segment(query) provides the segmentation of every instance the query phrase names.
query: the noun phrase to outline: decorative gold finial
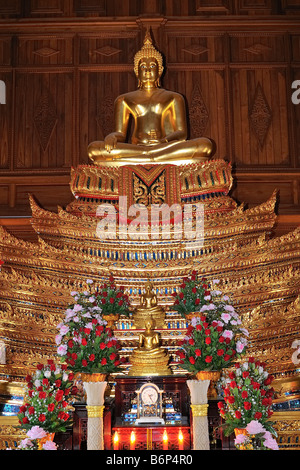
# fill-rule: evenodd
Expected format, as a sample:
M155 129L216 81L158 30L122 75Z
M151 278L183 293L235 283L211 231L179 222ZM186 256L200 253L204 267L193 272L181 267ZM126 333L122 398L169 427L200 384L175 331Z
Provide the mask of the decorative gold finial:
M161 54L153 45L149 27L148 26L145 36L142 48L135 54L134 61L134 71L137 77L138 75L138 69L139 61L143 58L152 58L156 60L158 64L158 69L159 75L160 77L163 71L163 58Z

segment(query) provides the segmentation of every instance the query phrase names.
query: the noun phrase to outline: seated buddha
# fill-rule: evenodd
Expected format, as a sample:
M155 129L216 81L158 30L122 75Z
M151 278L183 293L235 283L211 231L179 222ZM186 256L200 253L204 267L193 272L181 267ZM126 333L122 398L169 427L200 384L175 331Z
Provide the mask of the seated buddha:
M120 95L115 102L114 116L115 122L115 131L107 135L103 141L96 141L89 144L88 149L89 158L97 165L106 166L117 166L133 164L166 163L178 165L206 161L213 155L213 143L207 138L201 137L187 141L187 128L185 104L183 96L175 92L169 91L160 87L160 78L163 72L162 55L154 48L149 32L147 32L145 38L143 47L136 54L134 60L134 70L138 80L138 89L134 91ZM131 142L125 142L129 126L129 121L132 116L134 127Z
M130 360L132 365L129 371L128 375L133 376L149 376L153 375L157 376L164 375L170 375L172 372L168 365L169 357L166 351L160 345L159 333L154 331L154 321L149 319L145 323L145 329L139 336L138 347L134 350Z
M164 328L165 326L164 322L165 316L165 312L163 308L157 304L157 296L153 291L153 287L150 281L148 281L145 286L145 292L141 295L140 304L135 310L133 314L135 328L144 328L145 322L146 320L151 319L153 320L158 328Z

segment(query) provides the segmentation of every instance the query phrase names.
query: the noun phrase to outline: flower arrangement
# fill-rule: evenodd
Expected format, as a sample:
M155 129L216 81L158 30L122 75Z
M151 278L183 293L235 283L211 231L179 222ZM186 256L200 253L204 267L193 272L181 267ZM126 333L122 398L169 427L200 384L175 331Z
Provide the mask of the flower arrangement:
M274 390L270 387L273 377L265 369L265 365L259 361L255 361L253 357L249 357L244 363L236 364L235 370L231 371L224 377L221 380L224 396L224 403L219 401L218 406L220 415L225 421L223 426L225 435L231 434L235 428L244 428L253 420L257 420L269 431L275 432L269 419L272 415L272 398Z
M266 430L262 424L257 420L252 420L246 427L247 434L240 434L236 437L234 441L235 447L239 450L279 450L278 444L270 432Z
M57 444L49 439L40 445L40 441L47 436L47 434L44 429L38 426L33 426L27 433L27 437L21 441L16 450L57 450Z
M187 334L182 345L182 349L178 354L185 368L189 371L196 373L200 371L219 371L224 368L230 367L235 360L245 352L247 341L244 335L246 330L239 327L240 322L236 315L230 315L225 321L218 320L214 320L210 323L205 315L198 317L193 317L190 325L187 330Z
M183 278L183 282L179 287L179 292L175 292L173 295L175 298L173 309L179 313L184 317L189 314L193 312L200 312L201 307L206 304L210 297L210 293L208 283L205 278L200 279L196 271L193 271L191 276Z
M71 417L67 410L70 402L77 392L77 388L73 386L73 382L74 374L67 371L64 365L60 366L55 364L51 359L46 365L38 364L36 372L33 376L29 375L26 377L27 389L25 394L24 403L20 408L18 415L19 422L22 428L29 430L34 426L39 426L46 432L51 433L61 431L65 431L67 426L71 424Z
M130 307L128 295L124 294L124 287L117 288L115 284L114 277L110 276L108 282L103 284L98 292L95 292L95 299L96 303L101 309L102 316L107 315L118 313L120 315L124 315L128 317L130 312ZM90 283L94 281L90 281Z
M74 296L76 303L68 307L65 313L65 318L58 326L59 332L56 337L57 353L60 357L62 362L66 363L69 370L82 373L110 373L118 371L120 363L118 352L120 346L111 329L107 327L107 322L102 317L100 308L95 301L95 296L86 291L80 294L76 292L70 293Z

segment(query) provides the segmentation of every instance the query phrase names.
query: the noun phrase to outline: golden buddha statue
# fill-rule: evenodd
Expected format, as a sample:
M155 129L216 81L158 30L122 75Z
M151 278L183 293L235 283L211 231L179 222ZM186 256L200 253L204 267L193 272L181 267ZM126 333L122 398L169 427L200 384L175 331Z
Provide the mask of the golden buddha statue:
M147 319L151 319L155 321L156 326L159 328L165 328L164 318L165 320L165 312L163 308L157 304L157 297L153 290L153 286L151 282L147 281L145 288L145 292L141 296L140 305L134 310L133 314L134 324L134 328L144 328L145 322Z
M103 141L96 141L89 144L88 149L89 158L97 165L106 166L117 166L133 164L166 163L179 165L204 161L208 160L213 154L213 143L207 138L201 137L187 141L187 128L185 104L183 96L175 92L169 91L160 87L160 78L163 71L162 56L153 46L149 31L147 31L143 47L136 54L134 60L134 70L138 80L138 90L121 95L116 99L114 112L115 118L115 131L107 135ZM134 123L134 129L130 144L126 142L129 120L132 116Z
M133 376L149 376L156 375L154 376L168 375L172 374L172 369L168 366L169 358L168 353L160 345L159 333L154 331L155 322L150 319L145 321L145 329L139 336L138 347L134 350L130 360L132 365L129 371L128 375Z

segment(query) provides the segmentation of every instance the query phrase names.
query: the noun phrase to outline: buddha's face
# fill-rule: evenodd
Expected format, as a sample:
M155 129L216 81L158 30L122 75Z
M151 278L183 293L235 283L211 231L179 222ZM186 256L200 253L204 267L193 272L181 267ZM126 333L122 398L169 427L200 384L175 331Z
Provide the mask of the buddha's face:
M156 59L149 57L151 58L142 58L139 63L138 72L138 76L139 82L142 87L152 86L157 84L159 77L159 71L158 64L156 60Z

